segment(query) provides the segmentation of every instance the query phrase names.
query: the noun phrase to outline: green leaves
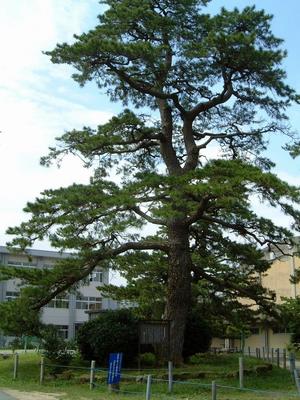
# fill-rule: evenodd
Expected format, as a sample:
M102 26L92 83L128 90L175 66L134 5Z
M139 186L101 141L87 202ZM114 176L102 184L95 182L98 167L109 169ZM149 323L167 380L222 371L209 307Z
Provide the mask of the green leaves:
M13 301L7 302L0 302L1 323L0 321L1 330L7 335L19 337L23 335L39 336L42 325L40 321L40 315L39 311L34 312L30 312L31 308L31 303L27 296L22 296L22 298L17 299Z
M59 147L50 149L49 155L41 158L41 164L48 166L56 159L59 164L65 155L70 154L79 155L83 160L86 166L90 166L100 158L101 176L106 176L105 170L119 164L120 160L133 164L136 168L145 170L154 168L160 159L158 150L160 133L159 128L154 126L147 126L148 117L144 115L135 115L132 111L125 109L120 115L112 117L108 123L101 125L95 130L85 126L81 131L75 130L65 133L62 137L57 139ZM119 168L120 172L124 172L125 164L123 168Z
M105 87L113 100L132 101L135 106L155 105L155 98L168 99L180 110L182 106L187 110L201 101L211 100L219 93L220 85L227 85L230 81L233 86L233 96L250 104L257 104L274 118L283 119L285 107L292 101L296 101L296 92L285 83L285 73L280 65L286 54L281 48L282 40L275 37L270 30L271 16L248 6L240 12L236 7L232 12L223 8L219 14L212 16L200 13L201 7L209 2L191 1L179 1L175 3L159 4L150 0L138 1L108 1L109 8L99 19L99 25L88 33L76 37L77 41L71 45L64 43L46 54L50 55L53 62L71 64L79 71L73 76L81 85L90 80L95 79L100 87ZM271 95L272 91L276 93L277 98Z

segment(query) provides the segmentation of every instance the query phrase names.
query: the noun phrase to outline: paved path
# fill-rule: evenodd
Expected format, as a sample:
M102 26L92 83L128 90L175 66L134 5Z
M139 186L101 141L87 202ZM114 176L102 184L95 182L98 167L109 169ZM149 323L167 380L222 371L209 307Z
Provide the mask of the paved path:
M16 399L12 397L0 391L0 400L13 400Z

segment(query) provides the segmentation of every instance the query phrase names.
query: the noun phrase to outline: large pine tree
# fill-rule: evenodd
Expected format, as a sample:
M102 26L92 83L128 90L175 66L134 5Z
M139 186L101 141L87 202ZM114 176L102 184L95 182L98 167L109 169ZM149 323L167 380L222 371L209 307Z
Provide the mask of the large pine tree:
M107 9L99 18L99 24L87 33L75 37L75 42L59 44L48 53L53 63L70 64L77 70L73 77L82 86L94 80L100 89L105 90L110 99L124 103L124 111L96 129L86 128L65 133L42 161L46 165L68 153L80 155L86 164L95 167L89 186L77 184L56 190L46 190L36 202L27 204L26 211L32 215L29 221L8 231L16 236L11 245L24 248L33 244L34 240L48 237L55 248L77 251L73 260L63 260L51 271L17 271L31 285L26 292L36 308L41 307L57 294L71 287L90 273L98 265L109 266L130 272L130 258L132 262L132 274L157 277L166 285L164 318L171 320L171 348L173 360L177 362L181 360L185 323L191 304L191 282L208 283L210 293L251 298L259 305L266 307L271 296L260 287L256 274L269 268L261 250L269 244L279 247L292 241L291 232L260 216L250 206L255 195L272 207L277 207L295 221L294 228L298 230L299 213L294 206L299 202L299 190L278 179L271 171L274 164L263 155L268 141L278 134L290 135L287 124L286 109L299 98L294 90L285 83L286 75L281 65L286 54L282 47L282 41L273 35L270 28L271 16L252 7L230 11L223 9L216 16L205 13L209 0L105 0ZM218 149L218 157L206 159L207 151L212 146ZM150 227L154 227L151 235L146 235Z

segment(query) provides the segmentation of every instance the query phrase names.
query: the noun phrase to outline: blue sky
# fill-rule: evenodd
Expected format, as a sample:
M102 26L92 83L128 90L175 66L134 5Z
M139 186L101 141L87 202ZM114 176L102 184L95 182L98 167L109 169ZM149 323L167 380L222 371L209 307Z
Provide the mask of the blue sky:
M4 244L9 238L5 233L7 227L17 225L28 217L21 212L27 201L32 201L44 189L68 185L74 182L88 182L89 172L82 168L79 160L68 158L60 170L54 167L47 169L39 165L39 156L47 154L48 147L54 144L54 138L61 135L64 131L85 125L96 126L120 111L120 105L110 103L106 95L98 91L93 83L81 89L70 77L71 71L69 67L51 64L47 56L42 54L42 50L51 50L57 42L71 41L73 33L80 33L94 26L97 21L96 16L101 12L97 0L0 0L0 46L1 50L0 65L0 140L1 193L0 200L0 244ZM291 0L284 2L277 0L262 0L256 2L258 8L263 8L274 15L273 28L276 35L285 39L285 47L288 51L288 58L284 64L288 74L288 82L300 92L299 66L300 0ZM278 164L276 170L279 176L295 184L300 185L300 159L294 161L280 150L281 143L277 140L270 147L271 156ZM241 8L254 3L246 0L212 0L209 8L215 13L221 6ZM300 106L293 106L289 112L291 125L296 129L300 126ZM262 205L256 204L265 215L276 219L284 224L286 223L280 214ZM49 248L48 243L37 243L37 248Z

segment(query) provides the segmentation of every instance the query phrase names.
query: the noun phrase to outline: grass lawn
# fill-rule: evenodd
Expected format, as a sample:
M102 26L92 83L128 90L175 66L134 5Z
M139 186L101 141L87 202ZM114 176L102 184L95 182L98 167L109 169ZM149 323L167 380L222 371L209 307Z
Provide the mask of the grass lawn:
M39 385L40 357L37 353L28 353L19 355L19 372L18 379L13 380L13 358L4 360L0 358L0 388L7 388L25 391L36 391L50 393L60 393L59 399L71 400L88 399L102 400L107 399L121 399L136 400L145 398L145 381L137 383L135 377L152 373L153 378L152 391L152 399L211 400L211 391L210 387L212 380L216 380L218 387L217 400L248 400L258 399L263 400L270 399L287 400L296 398L296 388L289 371L275 367L271 370L253 371L257 366L265 363L260 360L244 357L245 372L244 385L246 389L256 389L262 392L224 388L221 386L238 387L239 382L236 374L238 370L238 355L209 355L203 358L198 365L190 365L174 370L175 378L182 383L174 383L173 394L167 394L166 370L143 371L141 374L136 371L124 370L122 375L121 388L121 393L117 394L108 392L106 382L106 372L97 371L96 378L96 387L91 391L88 383L89 371L67 368L55 378L50 373L50 368L46 366L45 384ZM275 392L283 393L276 396Z

